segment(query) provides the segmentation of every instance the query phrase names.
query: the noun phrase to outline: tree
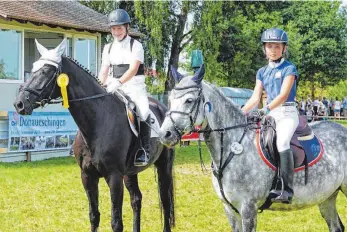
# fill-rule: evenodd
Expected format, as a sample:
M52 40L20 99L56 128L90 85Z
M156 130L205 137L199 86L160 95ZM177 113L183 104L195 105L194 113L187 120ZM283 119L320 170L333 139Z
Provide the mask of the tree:
M135 1L135 13L140 23L144 25L147 29L147 35L146 40L152 61L155 61L156 69L161 72L167 69L167 79L165 83L165 91L168 91L172 89L175 83L170 74L171 66L178 67L179 56L182 51L189 43L192 39L192 30L185 31L185 27L187 23L188 14L198 12L200 7L199 2L195 1L154 1L150 2L144 1Z
M335 97L338 97L340 100L347 96L347 80L340 80L339 83L338 83L333 86L329 86L327 89L327 96L332 97L335 99Z
M115 1L98 1L85 0L81 1L78 1L82 4L104 15L108 15L111 11L117 8L117 2ZM103 47L109 40L107 34L107 33L103 33L101 37L101 43Z
M300 77L301 81L307 81L311 83L311 94L314 98L315 92L317 82L323 88L329 85L333 85L339 82L346 74L347 43L346 42L346 27L347 21L345 9L339 9L341 1L318 1L313 4L310 2L295 2L292 6L288 8L285 14L286 19L298 30L298 36L302 42L301 49L301 62L297 63L300 70Z
M245 87L252 88L254 84L255 75L258 68L266 64L264 57L260 36L265 29L277 26L281 27L282 22L281 11L291 4L286 2L204 2L203 7L199 29L194 38L194 46L202 49L205 57L206 65L208 66L206 75L207 79L220 85L224 85L238 87Z

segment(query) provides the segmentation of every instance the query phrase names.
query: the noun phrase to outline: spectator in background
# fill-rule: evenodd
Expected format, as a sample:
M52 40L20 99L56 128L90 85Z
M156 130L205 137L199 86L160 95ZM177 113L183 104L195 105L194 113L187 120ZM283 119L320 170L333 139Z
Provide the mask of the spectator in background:
M334 116L334 101L332 97L329 102L329 116Z
M317 98L316 98L313 103L314 116L317 116L318 114L318 109L321 103L319 99Z
M336 100L334 104L334 112L335 118L336 118L340 119L341 103L338 99L338 97L336 97Z
M329 103L327 99L325 98L327 97L323 97L323 98L322 102L325 108L325 116L329 116Z
M307 100L307 102L306 107L309 108L311 107L313 103L310 97L308 95Z
M342 104L343 110L343 115L346 119L347 115L347 96L345 96Z
M306 113L306 102L302 96L302 99L300 103L300 106L299 111L301 115L305 115Z

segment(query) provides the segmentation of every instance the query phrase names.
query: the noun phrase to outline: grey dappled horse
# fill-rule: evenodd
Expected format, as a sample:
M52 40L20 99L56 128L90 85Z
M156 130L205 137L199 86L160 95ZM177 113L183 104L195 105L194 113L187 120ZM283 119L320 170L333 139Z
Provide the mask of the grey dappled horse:
M225 162L231 151L233 142L239 141L244 132L244 124L246 124L246 118L242 111L226 97L216 87L202 80L204 73L203 66L198 73L193 76L184 77L175 70L171 72L178 82L170 97L170 108L161 127L161 142L172 147L178 143L182 134L190 132L197 125L203 125L203 128L217 129L229 127L234 128L223 132L225 146L221 150L221 132L216 131L204 133L204 138L210 153L214 166L219 168L221 157ZM347 196L347 129L339 124L331 122L322 121L311 125L315 134L321 139L325 152L320 161L316 164L309 168L308 182L305 186L305 172L301 171L294 174L294 188L295 194L291 205L273 203L269 210L294 210L306 208L318 204L322 216L326 221L331 232L344 231L344 227L336 210L336 198L340 190ZM256 231L257 217L257 210L265 201L271 188L276 172L269 168L259 156L255 142L256 134L254 130L247 130L241 143L243 150L242 154L235 155L225 168L219 185L217 178L212 174L213 186L219 198L223 201L225 210L233 232L241 231L245 232ZM224 197L220 189L224 189Z

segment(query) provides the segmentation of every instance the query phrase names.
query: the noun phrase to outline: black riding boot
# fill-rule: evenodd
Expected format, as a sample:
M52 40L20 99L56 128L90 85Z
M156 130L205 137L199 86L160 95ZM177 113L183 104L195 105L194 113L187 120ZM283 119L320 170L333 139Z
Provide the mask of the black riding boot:
M282 190L273 190L269 193L273 196L271 200L274 202L284 203L287 204L291 204L291 201L294 194L293 187L294 165L294 158L291 149L281 152L279 152L280 156L280 177L282 180Z
M136 156L135 154L134 166L145 166L148 164L150 151L150 142L151 128L147 125L150 125L150 117L149 115L145 122L143 121L140 122L140 144L141 148L137 151Z

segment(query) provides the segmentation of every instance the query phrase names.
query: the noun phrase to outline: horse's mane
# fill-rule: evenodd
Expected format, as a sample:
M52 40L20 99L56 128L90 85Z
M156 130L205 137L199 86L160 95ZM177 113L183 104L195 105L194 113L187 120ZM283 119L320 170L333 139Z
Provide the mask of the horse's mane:
M203 81L203 85L204 84L213 90L214 92L215 93L220 97L226 102L228 107L230 106L232 109L237 111L238 112L242 113L241 109L229 98L226 96L225 95L221 90L214 85L206 81Z
M61 57L66 58L76 65L77 67L81 68L81 71L84 71L87 77L93 80L95 80L98 85L104 89L106 88L102 85L102 84L99 78L88 69L81 64L76 60L74 58L67 56L63 56Z

